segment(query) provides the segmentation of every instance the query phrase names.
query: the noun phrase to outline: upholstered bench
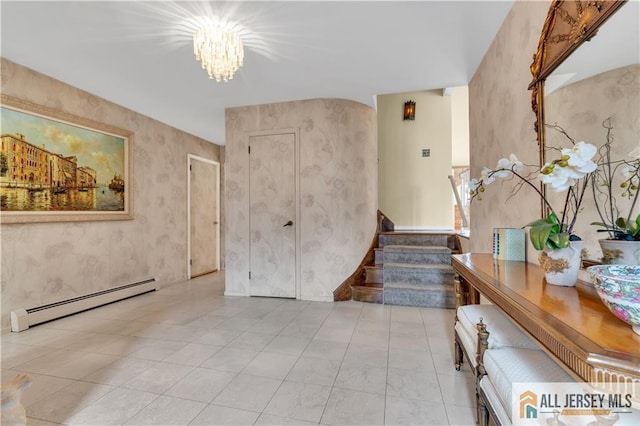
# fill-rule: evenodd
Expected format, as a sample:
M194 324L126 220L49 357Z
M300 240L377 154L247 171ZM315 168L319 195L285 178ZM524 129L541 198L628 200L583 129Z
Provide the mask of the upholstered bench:
M532 349L507 347L503 347L499 349L489 349L484 352L482 361L486 374L480 378L478 389L480 400L480 415L479 422L482 426L491 424L508 425L512 423L511 415L512 409L512 384L522 382L532 383L543 382L574 382L573 378L568 374L550 357L544 351Z
M496 306L487 304L472 304L457 307L454 330L454 344L455 368L459 371L465 357L468 361L470 368L476 380L476 416L479 423L482 416L479 389L479 382L485 371L482 362L483 352L489 348L496 349L507 347L517 347L532 350L540 350L536 343L523 332Z
M478 345L479 338L478 333L478 324L483 323L488 332L487 349L496 349L504 347L514 347L540 350L538 345L515 325L511 320L494 305L484 304L460 305L456 312L456 320L454 328L455 362L456 370L460 370L465 354L473 371L477 376L479 350Z

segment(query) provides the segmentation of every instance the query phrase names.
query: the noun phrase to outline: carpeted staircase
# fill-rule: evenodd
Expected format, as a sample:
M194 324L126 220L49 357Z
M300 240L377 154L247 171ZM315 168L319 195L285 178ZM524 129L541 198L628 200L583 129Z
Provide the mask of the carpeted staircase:
M375 249L375 265L365 266L365 282L352 286L352 296L354 300L395 305L446 308L451 308L455 306L453 269L451 263L450 235L442 234L407 232L381 232L378 241L379 248Z

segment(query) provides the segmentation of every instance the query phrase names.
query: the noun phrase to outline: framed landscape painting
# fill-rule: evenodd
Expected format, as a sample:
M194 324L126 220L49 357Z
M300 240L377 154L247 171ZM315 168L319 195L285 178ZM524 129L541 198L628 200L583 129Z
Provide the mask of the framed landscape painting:
M7 96L2 94L0 117L1 128L0 159L0 223L9 223L120 220L132 219L132 133L114 127Z

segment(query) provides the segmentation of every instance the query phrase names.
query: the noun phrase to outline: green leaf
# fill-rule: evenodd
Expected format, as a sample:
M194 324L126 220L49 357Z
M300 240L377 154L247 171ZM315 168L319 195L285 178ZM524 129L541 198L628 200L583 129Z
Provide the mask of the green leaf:
M535 220L524 226L527 227L531 227L530 233L530 239L536 250L542 250L545 246L554 249L568 247L569 235L567 232L561 233L561 227L556 216L552 213L546 218Z
M619 217L616 221L615 223L618 227L622 229L626 229L627 226L626 221L623 217Z
M546 242L546 247L550 248L550 249L554 250L559 248L557 238L557 234L555 235L549 235L549 236Z
M542 250L545 246L550 234L552 233L554 228L557 228L557 225L551 223L543 222L531 227L530 234L530 239L533 245L536 250Z
M565 232L560 233L551 234L548 238L547 246L552 249L565 248L569 246L570 242L570 234Z

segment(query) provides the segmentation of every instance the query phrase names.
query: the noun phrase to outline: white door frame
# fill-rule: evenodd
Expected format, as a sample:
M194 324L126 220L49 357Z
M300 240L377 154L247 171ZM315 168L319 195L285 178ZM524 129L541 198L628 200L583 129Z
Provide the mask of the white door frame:
M300 189L300 137L298 128L283 128L279 129L256 131L251 131L246 133L247 139L247 146L250 146L250 141L251 137L276 135L285 134L293 134L295 140L294 145L295 153L294 158L295 202L295 279L296 299L301 299L301 264L300 260L301 256L300 249L301 251L301 214L300 210L301 206ZM247 295L250 295L250 280L247 287ZM251 190L249 187L249 205L251 201ZM249 258L251 253L251 249L249 246L248 252ZM251 259L249 259L249 265L251 265ZM247 158L250 163L250 156Z
M187 279L191 279L191 223L191 173L190 173L192 161L201 161L215 166L215 179L214 186L217 190L216 199L216 206L215 219L217 223L216 243L216 269L220 270L220 194L220 163L216 161L212 160L192 154L188 154L187 157L187 238L187 256L186 260L187 270Z

